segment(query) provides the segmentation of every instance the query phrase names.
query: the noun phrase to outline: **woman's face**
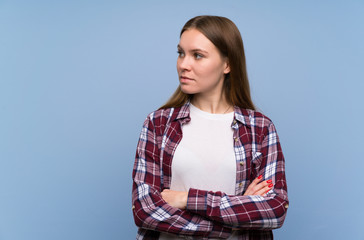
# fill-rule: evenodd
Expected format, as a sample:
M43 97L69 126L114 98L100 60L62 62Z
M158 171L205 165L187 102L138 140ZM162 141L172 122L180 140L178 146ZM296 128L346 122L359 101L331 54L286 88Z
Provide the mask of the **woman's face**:
M219 51L211 41L205 37L202 33L195 29L189 29L182 33L178 47L178 52L179 54L177 62L177 69L179 77L181 89L183 93L210 97L214 95L221 95L222 89L223 88L224 74L228 74L230 70L226 58L222 57Z

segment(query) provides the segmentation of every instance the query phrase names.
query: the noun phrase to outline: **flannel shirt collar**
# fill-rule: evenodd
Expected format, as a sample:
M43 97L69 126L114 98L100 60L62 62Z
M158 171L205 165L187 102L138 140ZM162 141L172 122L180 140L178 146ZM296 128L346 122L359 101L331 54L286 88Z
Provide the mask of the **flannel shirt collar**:
M176 111L175 112L177 113L172 115L175 117L172 117L172 121L177 120L187 119L189 122L190 118L190 101L187 101L187 102Z
M234 107L234 119L239 122L248 127L252 127L250 126L253 125L254 121L254 119L252 116L252 111L250 110L245 109L235 106Z
M234 106L234 120L239 122L248 127L250 127L254 120L251 115L251 111L249 110L240 108L236 106ZM186 121L190 121L190 101L188 101L182 106L181 106L179 110L175 111L175 113L172 117L172 121L177 120L181 120L185 119Z

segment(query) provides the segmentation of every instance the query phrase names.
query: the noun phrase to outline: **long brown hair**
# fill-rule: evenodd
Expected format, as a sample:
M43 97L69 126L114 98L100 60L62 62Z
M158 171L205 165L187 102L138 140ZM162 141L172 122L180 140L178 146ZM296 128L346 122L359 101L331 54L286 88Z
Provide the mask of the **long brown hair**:
M230 70L230 72L225 76L223 89L224 89L226 99L229 104L243 108L256 110L251 98L250 89L247 73L245 56L243 43L240 32L236 26L232 21L225 17L204 15L206 16L198 16L191 19L185 24L180 33L180 37L184 31L191 29L196 29L206 36L217 48L224 57L227 57ZM182 92L179 86L171 97L161 108L180 107L193 97L193 95L184 93Z

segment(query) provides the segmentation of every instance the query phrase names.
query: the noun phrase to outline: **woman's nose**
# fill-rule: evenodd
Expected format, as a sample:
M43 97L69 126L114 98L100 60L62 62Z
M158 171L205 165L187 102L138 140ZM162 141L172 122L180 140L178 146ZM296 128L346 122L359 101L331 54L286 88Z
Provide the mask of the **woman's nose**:
M180 58L178 59L177 64L178 68L180 68L182 70L190 70L191 68L191 61L189 57L185 56L186 57Z

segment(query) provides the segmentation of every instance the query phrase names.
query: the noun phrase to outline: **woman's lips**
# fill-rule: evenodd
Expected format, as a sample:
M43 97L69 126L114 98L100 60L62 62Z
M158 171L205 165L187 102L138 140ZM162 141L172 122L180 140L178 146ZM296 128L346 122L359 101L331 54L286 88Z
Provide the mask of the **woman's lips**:
M192 81L194 80L191 78L189 78L185 76L181 76L180 79L181 83L186 83Z

